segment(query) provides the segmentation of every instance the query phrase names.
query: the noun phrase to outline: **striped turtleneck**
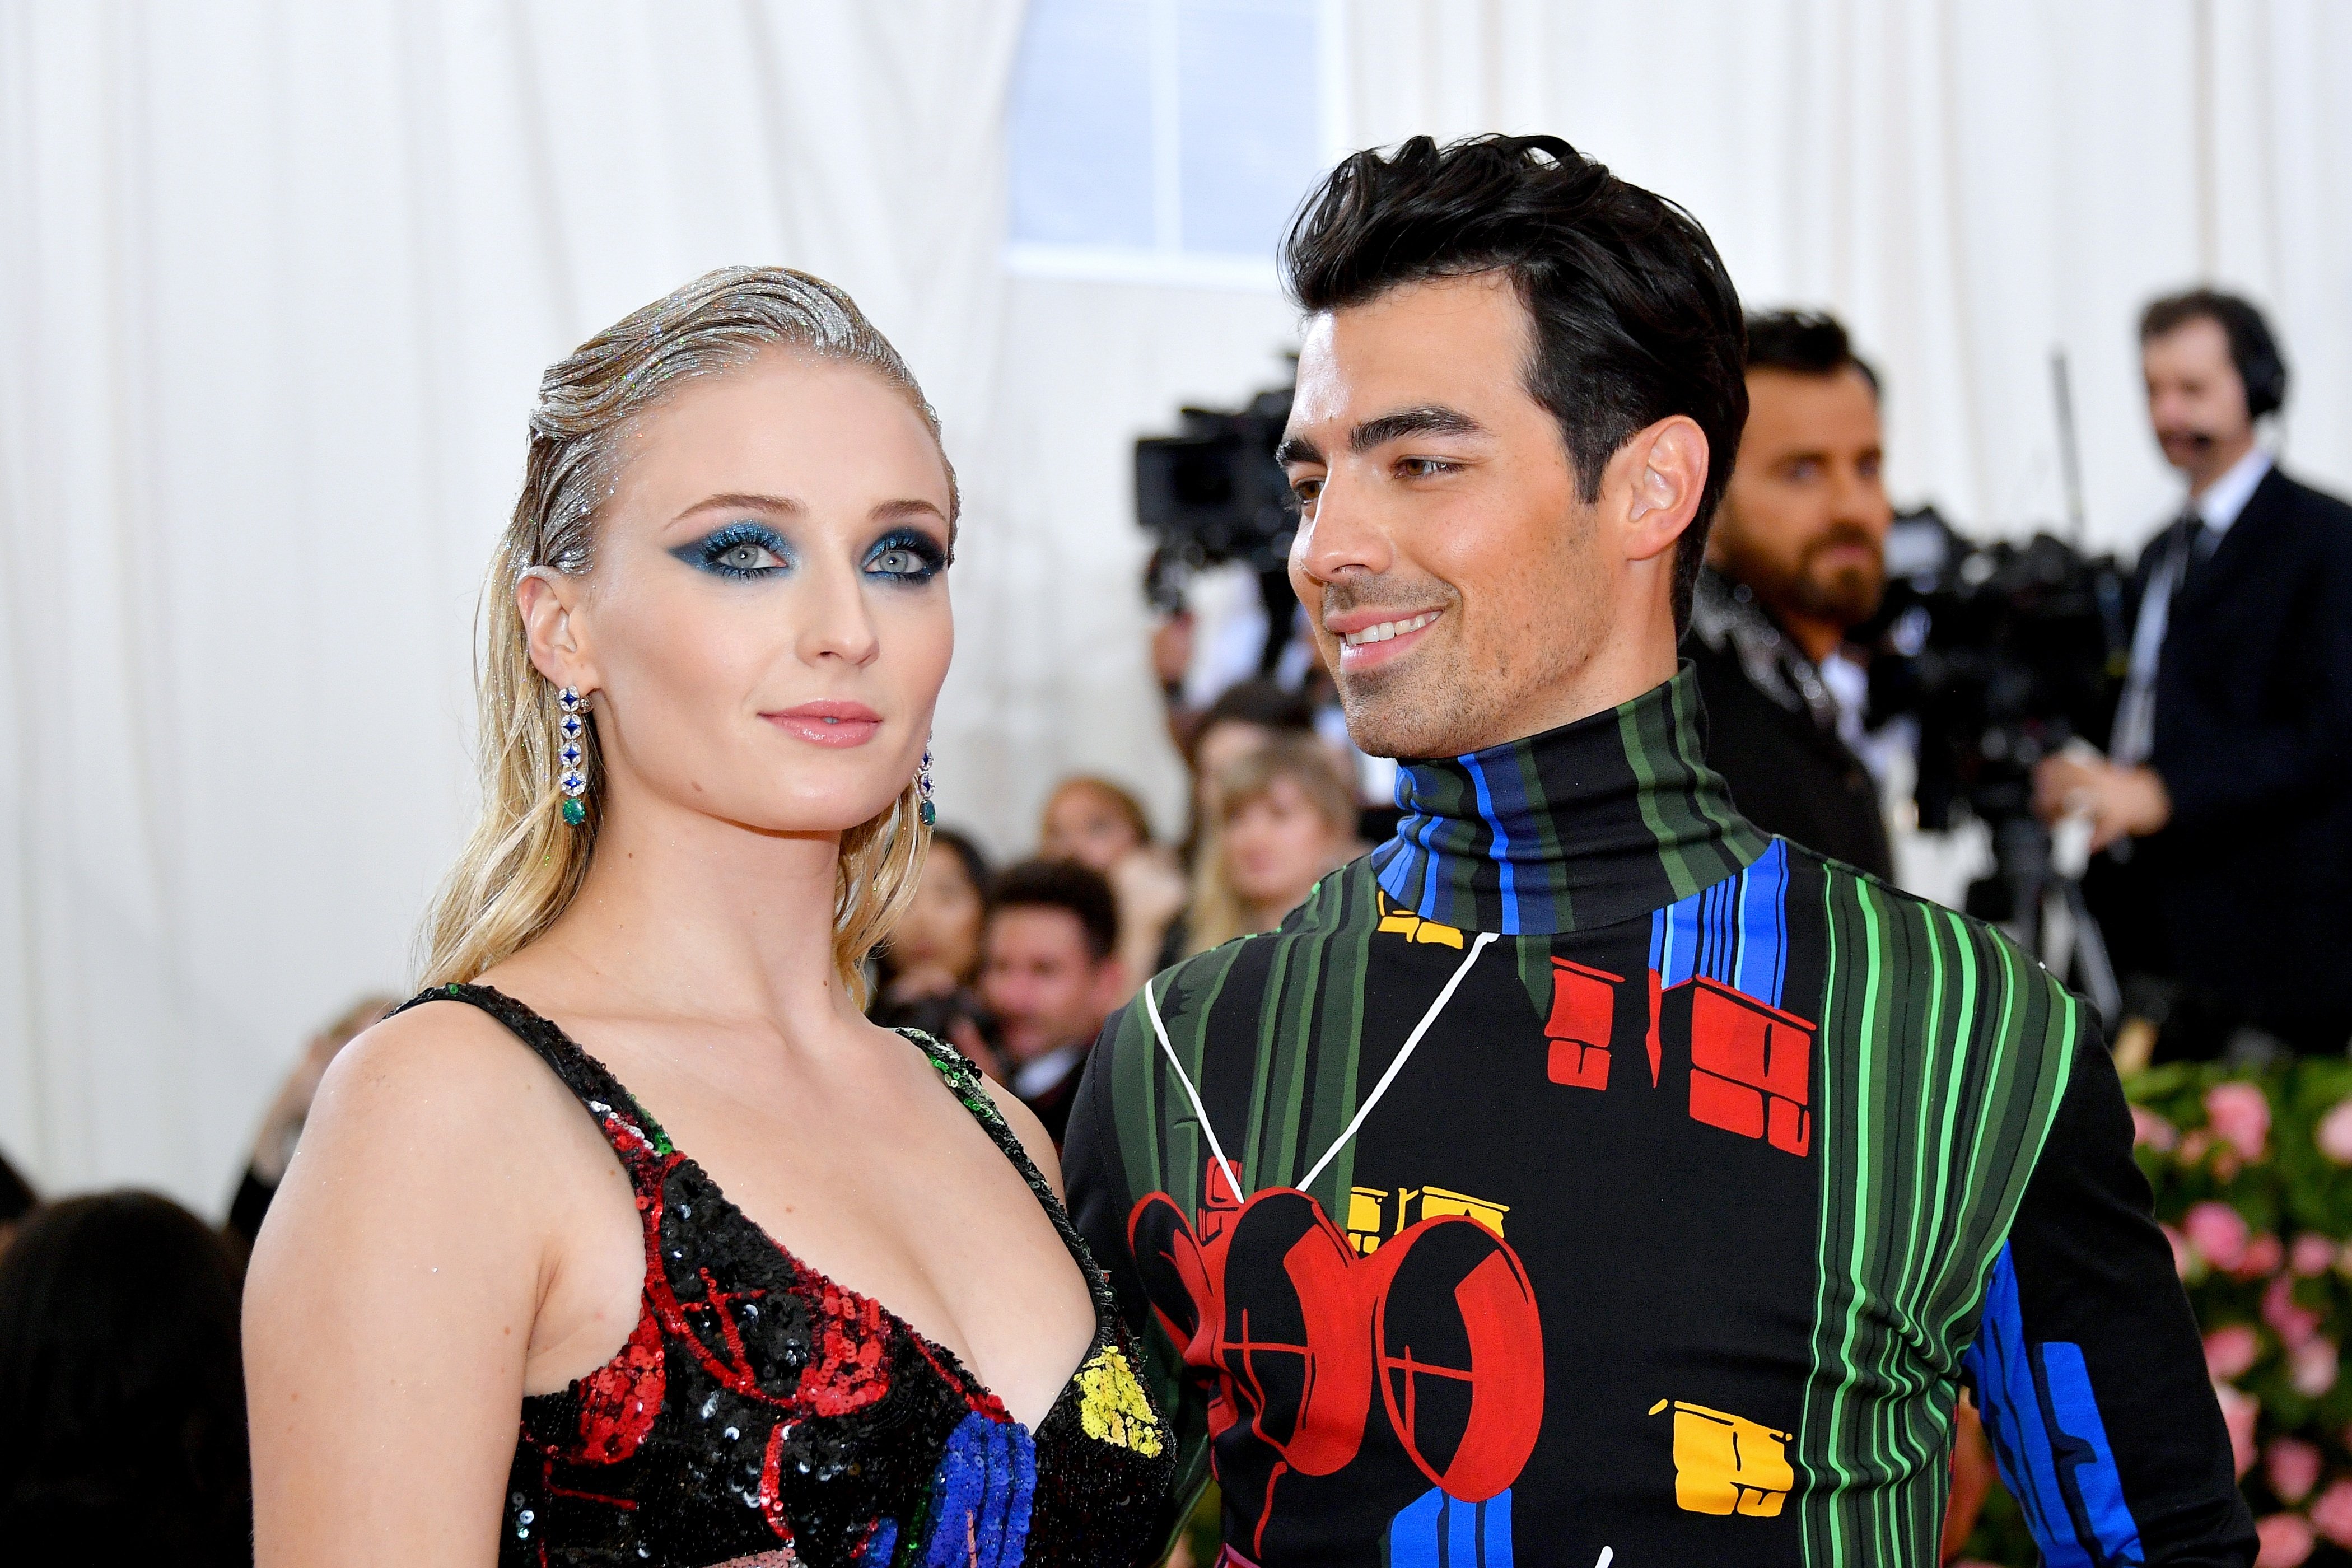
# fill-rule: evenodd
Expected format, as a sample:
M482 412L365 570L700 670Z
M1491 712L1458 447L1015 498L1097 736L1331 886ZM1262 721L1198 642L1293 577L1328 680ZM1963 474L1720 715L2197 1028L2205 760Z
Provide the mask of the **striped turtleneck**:
M1675 677L1628 702L1544 733L1448 759L1406 763L1399 771L1398 805L1404 814L1394 837L1372 855L1377 879L1388 897L1423 918L1457 928L1516 934L1549 934L1597 927L1647 914L1728 878L1763 856L1769 840L1738 816L1721 780L1704 762L1703 722L1695 672L1687 664Z

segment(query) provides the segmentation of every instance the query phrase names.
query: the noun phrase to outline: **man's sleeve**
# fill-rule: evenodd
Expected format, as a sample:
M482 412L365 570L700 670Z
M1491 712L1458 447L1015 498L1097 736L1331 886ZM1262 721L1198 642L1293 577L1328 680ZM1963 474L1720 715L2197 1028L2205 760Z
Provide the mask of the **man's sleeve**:
M2257 1553L2252 1520L2236 1484L2231 1445L2206 1369L2200 1338L2164 1237L2151 1218L2151 1191L2131 1155L2132 1124L2110 1057L2095 1036L2082 1042L2061 1109L1990 1278L1977 1341L1964 1363L2002 1473L2049 1563L2245 1566Z
M1165 1535L1171 1537L1189 1517L1208 1476L1206 1403L1195 1382L1184 1375L1181 1362L1152 1310L1129 1243L1128 1221L1136 1202L1127 1177L1114 1097L1122 1033L1137 1032L1136 1008L1132 1005L1111 1019L1089 1057L1073 1102L1062 1162L1071 1216L1094 1260L1108 1277L1122 1313L1147 1361L1140 1373L1176 1433L1179 1446L1177 1484L1163 1521ZM1129 1037L1125 1047L1137 1049L1139 1042Z

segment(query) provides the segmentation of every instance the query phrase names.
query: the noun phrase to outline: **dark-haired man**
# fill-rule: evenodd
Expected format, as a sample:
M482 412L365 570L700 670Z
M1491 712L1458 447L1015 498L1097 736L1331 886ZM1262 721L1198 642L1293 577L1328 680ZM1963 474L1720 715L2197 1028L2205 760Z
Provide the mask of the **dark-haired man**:
M998 1022L1000 1045L1010 1067L1007 1086L1037 1116L1058 1148L1064 1138L1072 1101L1089 1047L1124 993L1124 968L1118 956L1118 926L1115 896L1102 875L1075 861L1037 859L1015 864L994 879L989 896L978 984L981 1000Z
M1397 836L1325 880L1279 931L1216 948L1153 982L1105 1031L1073 1109L1067 1163L1076 1216L1132 1316L1159 1325L1153 1372L1179 1411L1189 1477L1213 1453L1229 1554L1257 1564L1928 1565L1937 1560L1953 1399L1968 1378L2053 1562L2247 1563L2254 1543L2189 1313L2130 1152L2130 1121L2098 1035L2071 995L2000 935L1755 830L1698 756L1698 700L1675 641L1746 405L1738 302L1710 242L1691 217L1547 136L1355 154L1311 198L1285 248L1290 287L1308 315L1284 457L1303 512L1291 570L1364 749L1403 758Z
M1687 644L1708 718L1707 755L1743 816L1761 829L1890 880L1892 856L1874 778L1857 753L1868 682L1864 668L1843 652L1846 633L1876 612L1884 588L1884 546L1893 516L1884 486L1877 377L1853 353L1843 325L1827 316L1782 311L1748 318L1746 379L1749 409L1731 476L1707 542L1708 568L1698 581Z
M2144 312L2140 333L2151 424L2167 460L2189 481L2187 506L2143 552L2135 581L2137 613L2129 676L2105 761L2063 755L2042 764L2035 784L2045 814L2088 808L2098 846L2126 843L2125 855L2097 863L2087 884L2125 964L2185 984L2195 1013L2213 1017L2203 1049L2219 1050L2237 1026L2251 1026L2296 1050L2338 1054L2352 1037L2352 507L2288 478L2256 440L2256 423L2284 405L2287 369L2264 319L2245 300L2207 289L2158 300Z

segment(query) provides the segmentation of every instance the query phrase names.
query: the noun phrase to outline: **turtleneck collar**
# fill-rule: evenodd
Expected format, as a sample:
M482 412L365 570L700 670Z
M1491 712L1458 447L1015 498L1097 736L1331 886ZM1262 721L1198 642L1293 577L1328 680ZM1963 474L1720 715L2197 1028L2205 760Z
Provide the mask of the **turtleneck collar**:
M1592 928L1647 914L1723 879L1759 858L1770 841L1734 810L1724 783L1704 762L1702 713L1695 670L1686 663L1675 678L1624 704L1552 731L1451 759L1406 763L1399 769L1398 805L1405 814L1395 834L1372 855L1373 872L1387 896L1422 918L1462 929L1541 935Z

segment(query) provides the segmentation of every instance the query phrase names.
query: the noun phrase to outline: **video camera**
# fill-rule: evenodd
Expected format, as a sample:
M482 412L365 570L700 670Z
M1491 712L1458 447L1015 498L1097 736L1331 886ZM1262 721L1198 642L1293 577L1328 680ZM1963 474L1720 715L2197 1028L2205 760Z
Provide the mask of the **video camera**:
M2125 574L2112 556L2091 557L2046 531L2022 542L1963 540L1930 508L1896 519L1886 547L1888 584L1880 612L1855 637L1874 649L1870 668L1870 725L1907 718L1917 729L1916 807L1922 829L1947 830L1962 808L1990 829L1995 869L1967 890L1967 912L2005 925L2061 970L2078 944L2085 984L2108 1012L2116 985L2100 939L2072 876L2081 868L2053 862L2053 837L2032 814L2034 765L2077 739L2101 743L2127 667Z
M1289 416L1293 390L1286 386L1259 393L1238 413L1184 406L1178 436L1139 438L1136 443L1135 486L1138 521L1156 542L1146 577L1146 594L1157 609L1171 614L1182 606L1185 582L1206 566L1239 562L1255 573L1267 614L1268 637L1263 666L1270 670L1289 634L1297 600L1287 577L1287 560L1297 521L1286 477L1274 457Z

